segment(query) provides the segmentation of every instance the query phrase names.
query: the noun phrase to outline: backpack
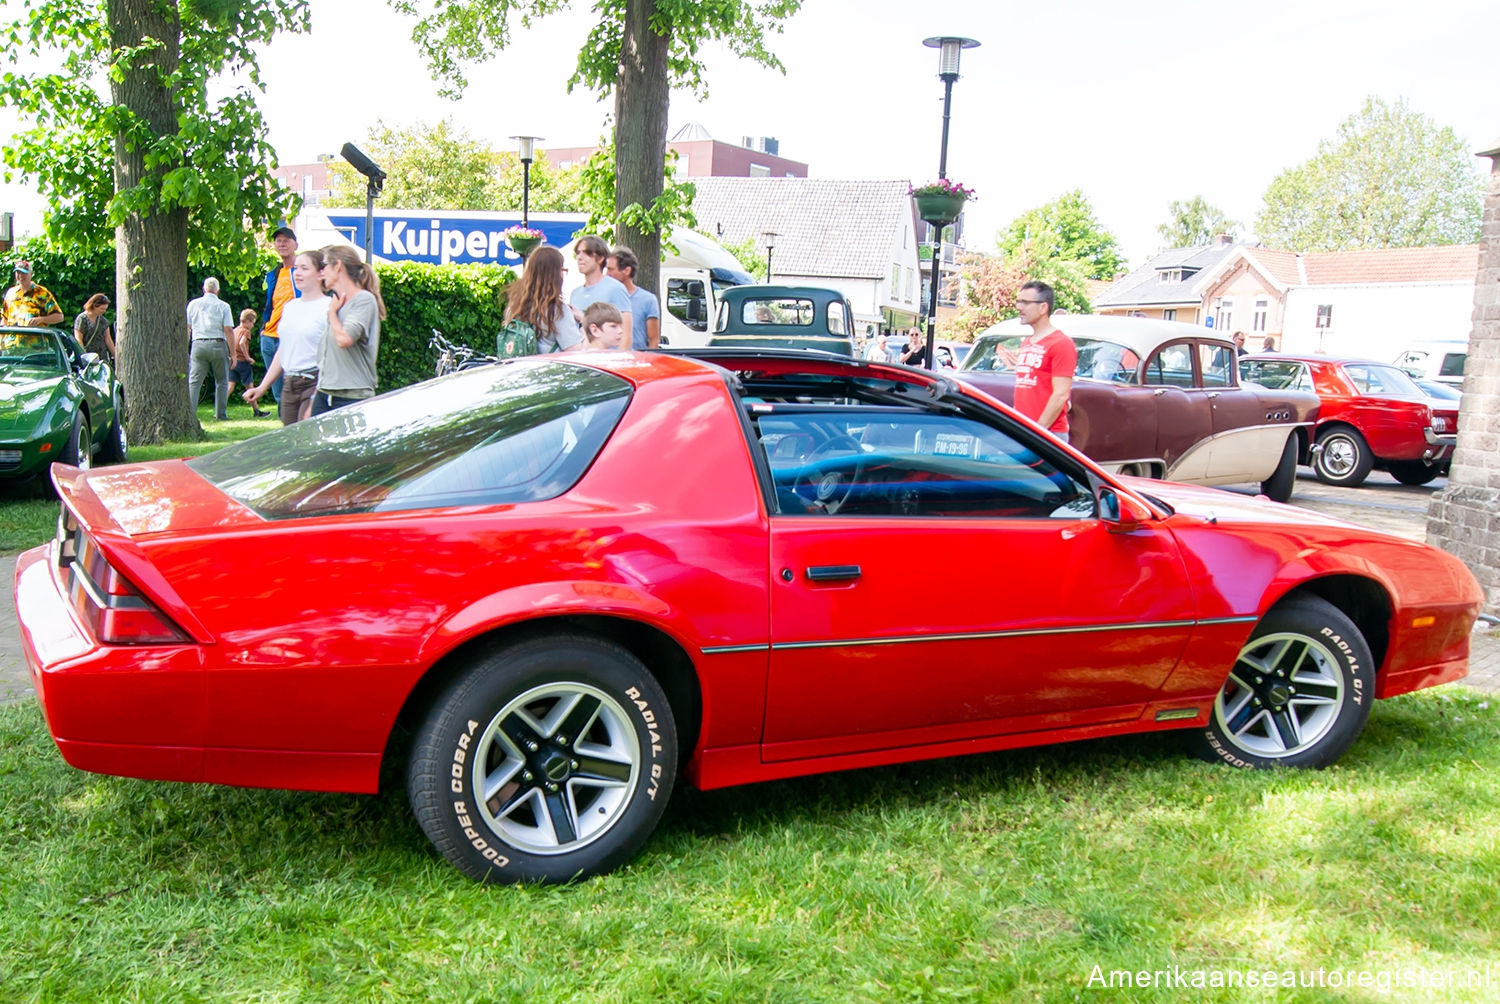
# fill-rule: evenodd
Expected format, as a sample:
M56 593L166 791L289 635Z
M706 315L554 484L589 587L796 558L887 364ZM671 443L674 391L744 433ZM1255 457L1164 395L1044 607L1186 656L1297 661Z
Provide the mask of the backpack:
M537 354L540 352L538 338L535 329L530 323L520 319L512 319L503 325L497 337L497 356L501 359L505 359Z

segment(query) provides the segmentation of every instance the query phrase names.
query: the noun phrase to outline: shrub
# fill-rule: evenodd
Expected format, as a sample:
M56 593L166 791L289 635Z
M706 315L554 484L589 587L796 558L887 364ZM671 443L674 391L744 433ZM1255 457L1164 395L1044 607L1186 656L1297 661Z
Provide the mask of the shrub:
M496 335L503 321L506 287L516 276L510 267L495 265L438 265L402 262L376 265L389 317L383 322L378 364L379 390L391 390L432 377L434 359L428 345L433 328L486 354L494 354ZM66 328L92 294L102 292L111 297L110 324L116 324L114 306L119 302L114 283L114 252L110 248L85 257L68 256L48 248L40 237L0 255L0 274L8 278L17 259L31 260L37 282L47 287L60 303ZM254 279L248 288L229 285L221 276L220 297L230 306L235 318L246 306L262 314L266 294L263 279ZM189 299L200 295L203 278L219 274L210 267L189 267ZM263 373L256 336L250 344L258 378ZM274 266L277 258L267 251L260 275ZM256 335L266 318L259 316Z
M376 267L389 317L382 323L378 368L379 391L385 392L432 377L434 358L428 346L433 328L455 342L466 344L489 355L495 352L496 336L503 321L506 287L515 277L514 269L492 264L441 265L401 261Z

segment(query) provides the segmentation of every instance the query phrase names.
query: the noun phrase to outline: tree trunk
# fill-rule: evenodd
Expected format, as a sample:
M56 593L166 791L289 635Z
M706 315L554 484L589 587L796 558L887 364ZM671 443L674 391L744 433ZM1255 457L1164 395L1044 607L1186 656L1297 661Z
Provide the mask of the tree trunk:
M198 438L202 433L194 408L187 400L186 378L189 344L185 316L187 285L187 210L178 209L168 212L131 213L116 229L116 329L120 378L127 396L127 428L131 442L147 443ZM137 47L149 40L161 47L136 57L137 61L110 85L113 102L138 118L151 138L177 134L177 96L163 81L179 67L180 21L177 4L150 0L107 0L111 50ZM130 149L123 134L115 134L114 186L118 192L152 179L139 144Z
M648 209L663 189L669 95L668 66L668 36L655 33L650 26L657 0L628 0L615 99L616 212L635 202ZM635 283L659 295L661 244L659 233L647 233L621 223L617 226L615 241L633 248L640 262Z

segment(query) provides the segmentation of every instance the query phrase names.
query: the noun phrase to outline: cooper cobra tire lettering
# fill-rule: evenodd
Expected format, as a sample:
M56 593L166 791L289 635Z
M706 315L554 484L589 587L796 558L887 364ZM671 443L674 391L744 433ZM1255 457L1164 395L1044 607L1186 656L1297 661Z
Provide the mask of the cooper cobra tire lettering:
M416 732L408 765L408 791L417 821L438 851L465 874L484 882L561 882L608 871L628 861L648 839L668 801L677 769L676 726L664 691L638 659L618 645L585 634L533 638L494 650L460 673L434 699ZM434 799L433 785L438 785L443 797Z

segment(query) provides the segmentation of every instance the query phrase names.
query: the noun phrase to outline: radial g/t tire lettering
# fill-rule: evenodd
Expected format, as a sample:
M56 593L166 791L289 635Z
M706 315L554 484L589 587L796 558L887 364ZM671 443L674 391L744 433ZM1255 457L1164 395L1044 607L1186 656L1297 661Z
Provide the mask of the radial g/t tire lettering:
M1205 759L1244 768L1291 767L1321 768L1333 763L1346 751L1365 725L1374 696L1375 667L1367 643L1353 621L1323 599L1306 596L1282 602L1265 615L1240 652L1214 704L1207 727L1194 728L1187 734L1194 752Z
M475 662L438 695L416 733L407 772L409 798L416 820L437 849L463 873L481 882L562 882L604 873L631 860L655 827L670 795L677 768L677 730L665 694L643 664L623 648L585 635L562 635L533 639L504 647Z

